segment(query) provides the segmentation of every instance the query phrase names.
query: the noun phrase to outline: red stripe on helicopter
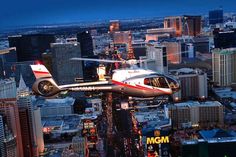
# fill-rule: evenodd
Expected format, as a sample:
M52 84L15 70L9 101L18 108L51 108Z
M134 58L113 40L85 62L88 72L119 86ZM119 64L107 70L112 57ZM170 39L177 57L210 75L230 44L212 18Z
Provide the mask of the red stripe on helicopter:
M131 88L139 89L144 90L150 90L159 92L163 92L167 94L170 94L170 92L168 92L158 89L153 89L146 87L144 87L140 85L135 84L137 85L135 86L123 83L118 81L112 80L112 84L113 83L117 85L125 86Z
M41 71L32 71L36 74L49 74L49 72Z

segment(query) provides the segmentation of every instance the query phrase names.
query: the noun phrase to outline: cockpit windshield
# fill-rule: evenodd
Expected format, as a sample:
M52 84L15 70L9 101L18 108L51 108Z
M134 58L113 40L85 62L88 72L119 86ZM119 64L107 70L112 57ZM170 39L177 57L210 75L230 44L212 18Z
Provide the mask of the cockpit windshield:
M147 85L155 87L164 88L169 88L168 82L166 81L165 77L159 76L161 77L146 78L144 80L144 84Z

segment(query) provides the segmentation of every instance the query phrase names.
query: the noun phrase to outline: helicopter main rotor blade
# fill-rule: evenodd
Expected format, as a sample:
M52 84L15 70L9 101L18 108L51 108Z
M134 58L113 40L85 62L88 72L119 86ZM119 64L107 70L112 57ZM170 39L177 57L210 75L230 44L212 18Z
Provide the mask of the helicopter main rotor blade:
M99 59L85 58L72 58L69 60L80 61L91 61L100 62L113 63L118 63L116 62L120 63L123 63L124 61L113 60L103 59Z

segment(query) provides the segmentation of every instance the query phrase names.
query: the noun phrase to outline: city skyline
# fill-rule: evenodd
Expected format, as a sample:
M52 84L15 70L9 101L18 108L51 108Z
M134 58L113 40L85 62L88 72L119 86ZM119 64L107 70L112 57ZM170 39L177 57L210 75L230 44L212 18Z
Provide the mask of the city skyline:
M182 0L181 2L177 0L168 1L154 0L150 0L149 2L141 0L133 1L135 0L126 1L122 0L113 2L115 1L101 0L103 1L91 0L84 1L78 0L74 0L66 1L60 0L56 1L52 0L48 1L45 0L34 2L27 0L19 1L13 0L9 0L1 3L3 7L0 12L0 18L2 22L0 25L0 30L12 29L24 26L41 25L61 24L66 23L73 23L87 21L109 20L114 19L144 18L157 17L161 17L174 15L193 14L191 15L201 14L199 15L208 14L208 10L213 10L222 7L225 12L232 12L236 11L234 7L234 1L228 0L223 2L219 0L210 0L206 3L205 1L187 0Z

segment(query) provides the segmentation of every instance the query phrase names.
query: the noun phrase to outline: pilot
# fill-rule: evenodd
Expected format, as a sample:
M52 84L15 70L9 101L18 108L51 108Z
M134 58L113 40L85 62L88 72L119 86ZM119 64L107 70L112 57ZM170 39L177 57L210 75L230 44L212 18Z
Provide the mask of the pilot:
M146 85L150 85L150 81L149 78L145 78L144 81L145 86Z

